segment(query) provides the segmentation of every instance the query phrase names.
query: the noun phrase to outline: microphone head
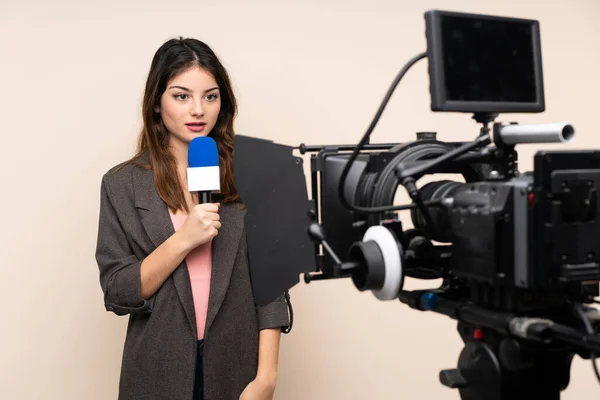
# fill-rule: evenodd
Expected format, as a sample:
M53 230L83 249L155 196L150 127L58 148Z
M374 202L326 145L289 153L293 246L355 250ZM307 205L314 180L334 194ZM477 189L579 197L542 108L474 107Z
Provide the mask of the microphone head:
M219 160L216 142L210 137L206 136L202 136L193 139L190 143L188 149L188 165L190 168L199 167L219 166Z
M220 191L219 157L216 142L211 138L207 136L194 138L190 143L188 149L188 166L187 170L188 188L189 192L203 192Z

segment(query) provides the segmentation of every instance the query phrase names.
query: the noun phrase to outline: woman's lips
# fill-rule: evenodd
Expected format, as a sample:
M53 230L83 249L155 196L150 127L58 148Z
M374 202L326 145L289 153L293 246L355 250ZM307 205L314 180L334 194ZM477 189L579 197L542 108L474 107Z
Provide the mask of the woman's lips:
M186 127L191 131L196 133L201 132L203 131L206 125L205 123L189 123L191 124L186 124Z

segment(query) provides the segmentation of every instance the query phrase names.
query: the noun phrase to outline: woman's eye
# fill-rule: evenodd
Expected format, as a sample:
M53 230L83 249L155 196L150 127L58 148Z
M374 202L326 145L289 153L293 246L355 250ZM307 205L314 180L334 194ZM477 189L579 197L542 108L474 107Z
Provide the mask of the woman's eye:
M218 97L218 95L216 94L210 94L206 96L206 99L209 101L213 101L217 99Z
M187 97L187 95L185 94L176 94L174 97L178 100L185 100Z

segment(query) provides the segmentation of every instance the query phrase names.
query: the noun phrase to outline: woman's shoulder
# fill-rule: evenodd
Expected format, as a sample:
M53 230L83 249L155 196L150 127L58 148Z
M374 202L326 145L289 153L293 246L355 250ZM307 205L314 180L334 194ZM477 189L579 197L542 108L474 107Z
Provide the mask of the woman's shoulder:
M124 161L112 166L106 170L102 177L102 185L107 186L109 190L117 190L132 186L134 178L134 173L143 171L151 173L150 167L147 162L143 157L134 157L134 158Z

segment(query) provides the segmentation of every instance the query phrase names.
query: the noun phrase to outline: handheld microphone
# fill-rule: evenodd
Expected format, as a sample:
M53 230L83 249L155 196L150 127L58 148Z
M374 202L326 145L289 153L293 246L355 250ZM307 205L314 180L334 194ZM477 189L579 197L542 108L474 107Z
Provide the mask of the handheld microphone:
M200 203L207 203L211 201L211 192L216 191L220 191L220 177L218 152L216 142L211 138L206 136L194 138L190 143L188 149L188 166L187 170L188 190L191 192L199 192L199 199Z

